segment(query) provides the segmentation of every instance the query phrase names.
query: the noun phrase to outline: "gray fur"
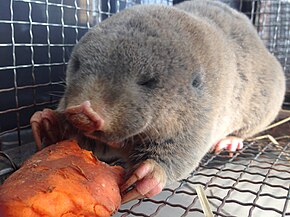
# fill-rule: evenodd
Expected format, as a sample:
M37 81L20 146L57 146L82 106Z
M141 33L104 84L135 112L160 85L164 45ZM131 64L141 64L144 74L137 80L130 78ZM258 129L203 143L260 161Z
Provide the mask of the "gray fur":
M104 132L95 132L96 136L106 143L115 142L124 143L124 147L114 152L120 152L126 158L133 168L146 159L153 159L162 166L168 177L167 183L180 179L189 173L216 142L228 135L235 135L242 138L247 138L261 131L274 120L281 106L285 90L285 79L280 64L266 49L247 17L219 2L194 0L182 3L174 7L155 5L136 6L123 11L109 18L90 30L75 47L68 65L67 76L67 89L58 110L62 111L67 107L79 104L86 100L90 100L95 111L105 118Z

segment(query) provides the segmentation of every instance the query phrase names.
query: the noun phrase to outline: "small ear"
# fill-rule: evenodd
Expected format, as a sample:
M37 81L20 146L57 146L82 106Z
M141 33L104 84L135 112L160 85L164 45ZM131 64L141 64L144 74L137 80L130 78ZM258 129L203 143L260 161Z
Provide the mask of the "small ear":
M202 83L202 79L200 74L194 74L193 77L192 82L192 86L195 88L197 88L201 87Z

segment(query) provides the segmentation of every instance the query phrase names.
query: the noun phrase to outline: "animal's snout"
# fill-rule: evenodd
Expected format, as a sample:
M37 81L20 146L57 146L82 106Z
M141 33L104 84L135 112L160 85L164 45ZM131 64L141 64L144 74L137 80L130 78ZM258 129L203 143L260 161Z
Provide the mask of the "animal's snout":
M65 115L67 119L73 126L86 133L91 133L95 131L100 131L102 130L104 125L104 121L97 112L95 112L91 106L91 104L89 101L85 101L79 105L73 106L68 107L65 111Z

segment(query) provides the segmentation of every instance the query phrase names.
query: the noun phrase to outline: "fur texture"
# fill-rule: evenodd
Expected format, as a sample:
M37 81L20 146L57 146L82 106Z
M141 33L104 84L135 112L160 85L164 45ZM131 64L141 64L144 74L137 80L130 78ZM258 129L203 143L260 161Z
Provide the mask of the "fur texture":
M92 108L105 119L104 130L92 133L104 143L123 143L122 148L113 150L128 161L133 169L146 159L153 159L165 170L169 183L182 178L195 168L212 145L228 135L235 135L239 137L246 138L259 132L274 120L282 104L285 88L285 79L280 64L266 49L247 17L223 4L213 1L201 1L195 0L182 3L174 7L155 5L136 6L125 10L109 18L90 30L74 48L67 70L67 88L57 111L63 112L65 108L76 105L88 100L92 103ZM102 145L97 145L97 155L106 156L100 150L109 150Z

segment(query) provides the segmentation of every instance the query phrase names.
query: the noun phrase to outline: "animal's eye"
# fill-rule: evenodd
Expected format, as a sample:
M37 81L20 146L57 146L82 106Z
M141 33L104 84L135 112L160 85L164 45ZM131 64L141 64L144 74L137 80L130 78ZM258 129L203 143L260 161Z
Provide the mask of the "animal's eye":
M74 71L78 71L80 67L80 62L78 58L74 58L72 61L72 66Z
M154 88L156 87L158 83L158 79L153 77L152 78L148 78L143 80L137 83L140 84L138 85L144 86L148 88Z
M193 77L192 84L193 87L197 88L201 86L201 76L199 74L195 74Z

